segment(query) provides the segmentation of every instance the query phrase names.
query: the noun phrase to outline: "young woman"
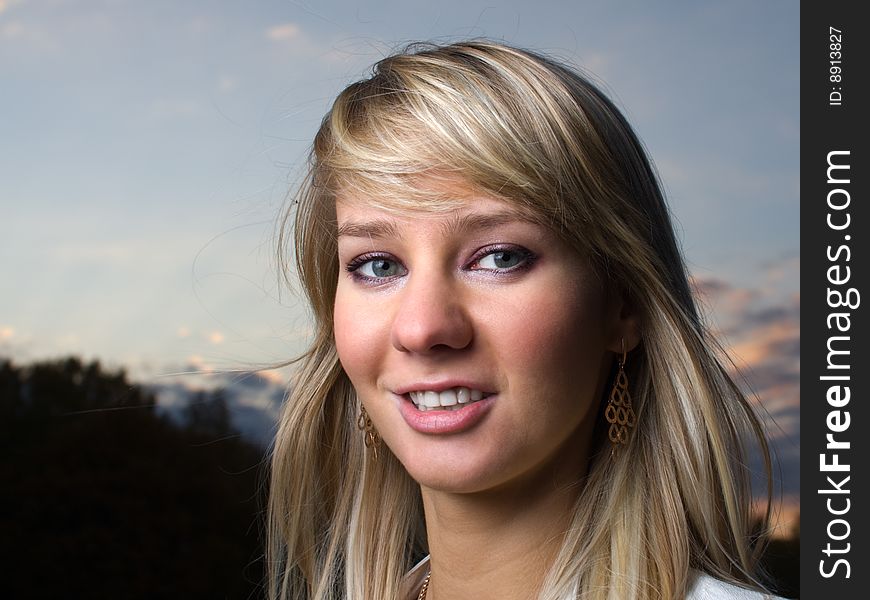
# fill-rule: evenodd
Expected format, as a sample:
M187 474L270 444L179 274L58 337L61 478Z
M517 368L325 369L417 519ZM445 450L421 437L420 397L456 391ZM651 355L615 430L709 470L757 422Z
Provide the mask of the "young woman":
M698 317L663 197L643 149L619 111L589 81L554 60L503 45L476 41L440 47L417 47L377 63L371 78L352 84L339 95L315 138L309 177L290 213L298 272L313 310L315 340L299 364L274 445L270 508L271 597L278 599L639 599L764 598L756 579L744 442L753 437L767 456L759 422L717 357L717 349Z

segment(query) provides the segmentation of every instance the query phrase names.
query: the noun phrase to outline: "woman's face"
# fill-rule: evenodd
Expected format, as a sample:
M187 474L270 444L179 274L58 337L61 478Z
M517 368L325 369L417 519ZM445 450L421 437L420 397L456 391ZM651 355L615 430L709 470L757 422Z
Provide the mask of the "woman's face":
M593 422L603 390L603 381L630 320L621 316L621 301L610 299L589 263L546 228L531 222L504 201L472 193L467 186L441 184L437 189L462 201L459 209L448 213L415 212L398 216L373 207L362 198L340 196L337 202L339 273L334 314L335 337L340 360L381 437L414 479L427 487L444 491L471 492L500 488L552 469L578 477L585 468Z

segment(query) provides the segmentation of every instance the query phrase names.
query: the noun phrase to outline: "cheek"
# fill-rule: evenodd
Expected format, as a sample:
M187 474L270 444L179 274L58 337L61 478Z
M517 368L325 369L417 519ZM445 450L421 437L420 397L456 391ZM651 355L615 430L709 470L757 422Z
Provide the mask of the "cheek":
M513 425L526 432L528 444L539 450L542 438L554 442L566 438L586 419L597 404L606 352L602 298L592 290L551 287L549 293L537 294L532 305L525 307L524 318L518 319L514 327L503 327L497 339L510 341L504 344L497 342L503 353L502 364L508 365L507 374L511 396L521 400L513 409Z
M365 399L377 386L379 373L384 363L384 358L390 347L390 318L387 306L380 306L369 298L362 298L352 290L339 284L336 294L333 315L333 327L336 351L342 367L359 394Z
M605 349L604 315L602 300L597 290L586 290L575 287L553 286L548 292L531 294L509 312L519 316L511 320L502 319L491 321L496 342L502 349L508 362L521 370L557 379L573 378L580 372L596 373Z
M342 292L340 285L335 302L333 323L336 348L341 364L354 386L360 389L376 363L376 341L378 334L378 326L369 315L365 315L365 309Z

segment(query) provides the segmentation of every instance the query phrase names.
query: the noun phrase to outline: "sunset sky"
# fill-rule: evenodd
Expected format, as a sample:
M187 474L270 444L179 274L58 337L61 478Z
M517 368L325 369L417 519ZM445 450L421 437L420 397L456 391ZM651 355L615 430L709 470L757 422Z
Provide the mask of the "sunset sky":
M414 40L446 41L481 35L543 51L592 71L623 110L646 145L660 173L701 302L769 413L787 489L796 492L799 412L799 4L791 1L686 2L602 1L591 2L343 1L0 0L0 354L21 362L73 353L127 368L143 380L191 368L247 368L278 362L300 351L309 327L295 295L281 287L275 265L274 223L299 174L312 135L336 93L392 49Z

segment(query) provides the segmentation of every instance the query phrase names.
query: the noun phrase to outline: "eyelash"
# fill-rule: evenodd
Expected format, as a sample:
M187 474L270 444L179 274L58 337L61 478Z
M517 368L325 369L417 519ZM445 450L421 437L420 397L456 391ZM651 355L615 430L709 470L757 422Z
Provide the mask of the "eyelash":
M486 270L497 276L503 276L512 275L529 269L537 259L536 255L529 250L520 246L510 245L496 245L483 248L476 252L469 264L469 270ZM347 264L346 270L355 280L372 284L380 284L391 280L399 276L383 277L371 277L360 273L359 269L369 262L377 260L386 260L398 264L404 269L400 262L390 254L374 252L361 255L355 258ZM503 269L475 269L470 267L480 262L483 258L500 252L512 252L520 255L522 262L515 266Z
M512 274L523 271L531 267L534 263L537 257L533 252L521 246L503 244L484 247L475 254L470 264L474 264L478 263L485 257L498 253L517 253L520 257L522 262L514 266L502 269L478 269L481 270L486 270L499 275L505 275Z
M391 280L394 277L373 278L358 272L360 268L371 261L380 260L386 260L401 265L401 263L389 254L381 253L366 253L355 258L347 264L346 271L355 279L359 281L372 283L376 284Z

